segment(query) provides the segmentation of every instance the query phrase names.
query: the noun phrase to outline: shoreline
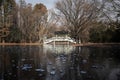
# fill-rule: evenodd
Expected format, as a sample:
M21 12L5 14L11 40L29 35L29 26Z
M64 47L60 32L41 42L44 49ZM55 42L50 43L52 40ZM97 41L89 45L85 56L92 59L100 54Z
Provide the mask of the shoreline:
M103 47L114 46L112 45L116 46L120 46L120 43L85 43L81 44L75 44L72 46L77 46L75 47L80 46L84 46L97 47Z
M6 46L16 46L29 45L42 45L42 43L0 43L0 47L1 45Z
M79 46L88 46L99 47L104 46L102 47L117 45L115 46L120 46L120 43L82 43L80 44L71 44L71 45L76 47ZM28 46L31 45L31 46L34 45L32 46L36 45L39 46L40 45L44 45L41 43L0 43L0 46L3 46L1 45L6 46L15 46L28 45Z

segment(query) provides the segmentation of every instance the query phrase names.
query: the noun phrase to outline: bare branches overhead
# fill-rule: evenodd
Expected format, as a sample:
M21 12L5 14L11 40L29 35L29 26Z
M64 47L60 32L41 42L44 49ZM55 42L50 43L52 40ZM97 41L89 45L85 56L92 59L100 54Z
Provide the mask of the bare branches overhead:
M56 8L63 14L62 17L66 17L63 19L66 19L68 29L69 29L71 36L72 37L77 40L79 40L81 38L82 41L82 37L83 33L81 32L84 32L90 28L90 25L89 26L87 25L92 23L91 22L95 20L96 19L101 7L102 6L96 7L95 2L97 0L88 0L90 1L86 0L61 0L56 3Z

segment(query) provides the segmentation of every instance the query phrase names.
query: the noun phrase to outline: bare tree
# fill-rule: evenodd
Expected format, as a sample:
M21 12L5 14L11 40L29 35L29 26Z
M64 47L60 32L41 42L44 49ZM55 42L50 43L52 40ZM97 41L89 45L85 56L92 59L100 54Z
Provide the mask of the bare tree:
M23 8L21 8L20 13L20 24L19 28L21 31L23 35L23 39L25 40L29 39L30 42L32 34L33 28L33 24L32 26L33 22L32 13L32 8L30 4L27 5Z
M14 10L15 6L16 5L14 0L4 1L6 0L1 0L0 3L1 1L0 6L0 43L2 38L3 42L8 35L9 35L10 31L10 27L12 27L13 23L13 14L12 14Z
M111 27L115 29L120 29L119 24L120 26L120 0L105 0L104 3L105 7L104 5L104 11L103 9L104 16L103 17L107 19L108 23L110 23L110 27Z
M47 24L48 34L47 32L47 37L51 37L54 36L54 33L57 27L59 22L59 18L54 9L50 9L49 11L48 9L48 15Z
M33 41L31 42L35 41L33 42L40 40L38 41L42 41L43 37L43 36L46 32L46 27L47 15L47 11L46 6L45 6L42 4L41 3L37 4L32 8L32 5L30 4L26 4L24 0L20 0L20 4L19 17L19 28L21 31L23 35L23 42L25 39L28 43L28 39L30 42Z
M39 38L39 42L42 42L43 39L45 34L47 34L47 16L48 18L47 10L46 6L44 4L38 3L40 4L37 4L34 6L33 13L34 27L34 32L35 36Z
M97 17L97 13L99 13L101 6L100 7L96 7L95 2L97 0L61 0L56 3L56 7L60 12L64 18L63 18L67 28L68 28L69 32L71 36L71 37L75 39L78 44L81 39L81 42L85 42L89 35L88 36L88 32L91 26L90 26L93 21L94 23L94 21Z

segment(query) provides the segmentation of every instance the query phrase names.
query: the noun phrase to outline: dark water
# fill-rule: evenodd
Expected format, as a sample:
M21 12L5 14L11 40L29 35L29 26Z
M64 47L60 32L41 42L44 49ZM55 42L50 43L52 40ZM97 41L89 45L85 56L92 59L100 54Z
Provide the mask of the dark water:
M65 45L61 45L53 46L48 45L44 46L0 46L0 80L120 80L120 46L106 47L76 47Z

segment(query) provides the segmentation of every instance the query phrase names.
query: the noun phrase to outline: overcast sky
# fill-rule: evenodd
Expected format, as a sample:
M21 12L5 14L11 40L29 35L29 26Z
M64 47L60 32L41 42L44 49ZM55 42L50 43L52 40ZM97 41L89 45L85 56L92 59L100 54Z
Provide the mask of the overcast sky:
M58 1L56 0L25 0L27 4L28 3L32 3L34 5L37 3L43 3L47 8L48 9L54 8L55 6L55 1ZM19 2L19 0L15 0L18 2Z

